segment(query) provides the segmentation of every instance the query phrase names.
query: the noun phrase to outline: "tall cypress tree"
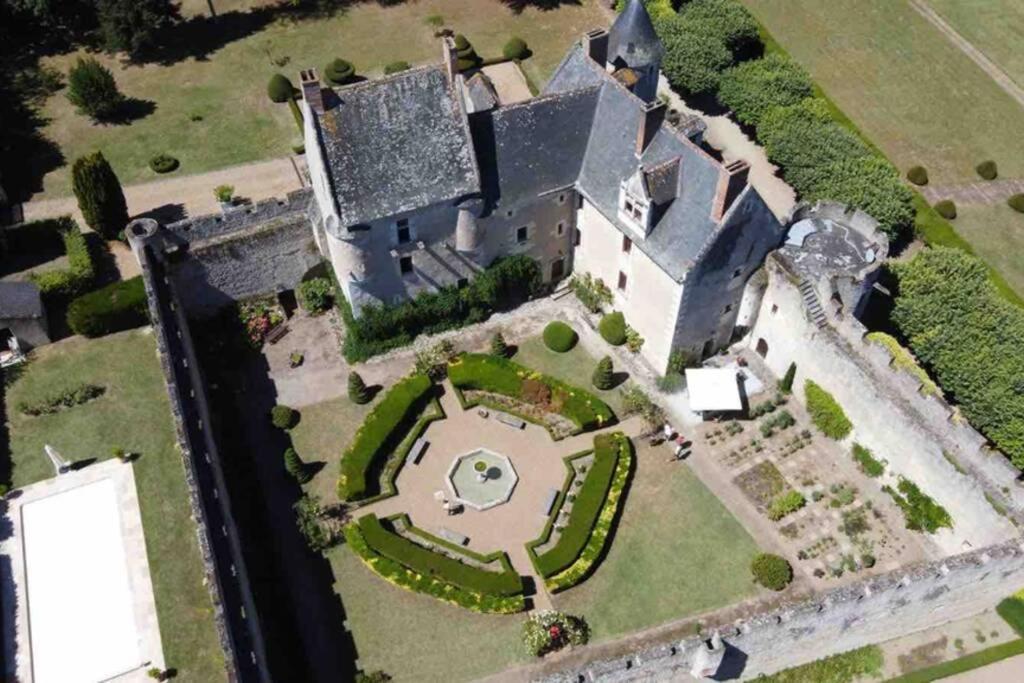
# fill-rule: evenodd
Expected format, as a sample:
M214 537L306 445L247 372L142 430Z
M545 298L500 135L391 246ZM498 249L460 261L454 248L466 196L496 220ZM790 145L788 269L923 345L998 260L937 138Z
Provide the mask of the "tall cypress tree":
M101 152L97 151L93 154L81 157L74 162L72 169L73 190L86 223L105 239L112 240L126 227L129 217L125 198L118 178Z

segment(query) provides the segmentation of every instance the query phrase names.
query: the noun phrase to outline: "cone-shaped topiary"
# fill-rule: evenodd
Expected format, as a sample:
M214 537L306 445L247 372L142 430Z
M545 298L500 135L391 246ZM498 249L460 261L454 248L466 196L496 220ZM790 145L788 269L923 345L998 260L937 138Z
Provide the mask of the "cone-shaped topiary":
M454 37L454 44L456 49L457 67L460 71L464 71L476 67L480 60L472 45L464 35L459 34Z
M119 91L111 71L92 58L79 58L69 72L67 98L77 110L95 120L99 121L111 119L118 113L124 103L124 97Z
M796 366L795 362L792 362L789 366L784 376L779 383L779 388L783 393L787 394L791 393L793 384L795 378Z
M271 410L271 421L274 427L284 430L290 429L296 425L298 421L298 414L295 410L288 406L279 404L274 406Z
M956 219L957 211L955 203L951 200L942 200L934 205L936 212L942 217L948 220Z
M81 157L74 162L72 169L72 186L80 209L87 224L105 239L109 240L116 239L118 235L127 225L129 217L125 198L118 178L101 152L97 151L93 154Z
M353 65L346 60L338 58L330 62L326 67L324 71L324 75L326 80L333 85L343 85L348 83L355 75L355 70Z
M1013 195L1007 200L1007 204L1013 209L1018 212L1024 213L1024 194L1019 193Z
M592 376L592 381L595 387L602 390L607 390L612 388L613 382L613 366L611 357L605 355L598 363Z
M286 471L292 476L301 484L308 482L311 477L305 465L294 449L290 447L284 451L284 463Z
M294 89L292 84L287 77L279 73L274 75L269 79L267 90L268 96L274 103L283 103L292 98Z
M499 357L508 357L509 349L500 331L494 334L491 340L490 347L491 356L492 355Z
M977 165L975 169L979 176L986 180L993 180L997 178L998 174L998 168L996 162L992 160L986 160Z
M912 183L918 186L924 186L928 184L928 174L926 169L921 166L912 166L907 172L907 179Z
M529 54L529 49L526 42L522 39L518 37L513 37L503 46L503 56L507 59L514 60L526 58Z
M366 404L371 398L371 394L360 375L354 371L349 373L348 382L348 395L351 401L357 404Z

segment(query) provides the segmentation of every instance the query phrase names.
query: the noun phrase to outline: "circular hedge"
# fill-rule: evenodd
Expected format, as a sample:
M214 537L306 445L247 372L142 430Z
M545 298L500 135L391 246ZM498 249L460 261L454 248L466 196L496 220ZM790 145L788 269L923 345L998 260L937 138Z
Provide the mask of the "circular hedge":
M786 559L777 555L766 553L761 553L754 558L751 564L751 570L756 582L772 590L779 591L785 588L792 580L793 576L792 567Z
M915 185L920 186L928 185L928 175L926 169L921 166L913 166L908 170L906 178Z
M279 404L274 406L271 410L271 421L274 427L284 430L290 429L296 425L298 421L298 413L292 408L288 406Z
M939 215L948 220L956 219L957 211L955 203L951 200L942 200L934 205L935 210Z
M998 175L998 170L996 162L992 160L986 160L976 166L976 171L980 177L986 180L994 180Z
M294 89L288 78L283 75L278 73L273 75L269 80L267 88L268 97L275 103L283 103L289 100L292 96Z
M620 312L613 312L604 316L599 323L598 330L604 340L614 346L622 346L626 341L626 324L624 319L624 315Z
M559 321L555 321L548 324L543 331L543 340L545 344L550 350L561 353L571 350L575 345L578 338L575 332L570 326L563 322Z
M172 172L179 167L179 161L175 158L166 154L158 154L150 159L149 164L150 168L155 172L161 174Z
M1018 212L1024 213L1024 194L1019 193L1013 195L1007 200L1007 204L1013 209Z
M326 67L324 71L324 75L326 80L333 85L343 85L349 82L355 76L355 70L353 65L346 60L338 58L330 62Z
M527 58L529 51L526 41L518 37L513 37L503 46L503 56L507 59L514 60Z

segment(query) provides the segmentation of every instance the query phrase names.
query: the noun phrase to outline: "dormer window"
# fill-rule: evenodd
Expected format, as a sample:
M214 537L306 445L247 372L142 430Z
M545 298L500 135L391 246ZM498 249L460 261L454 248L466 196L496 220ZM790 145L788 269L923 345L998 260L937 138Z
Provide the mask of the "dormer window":
M399 219L396 223L397 244L405 244L411 241L412 237L408 219Z
M620 189L620 195L619 214L620 218L637 229L641 234L646 235L648 231L648 217L650 205L646 199L639 198L629 191L625 186Z

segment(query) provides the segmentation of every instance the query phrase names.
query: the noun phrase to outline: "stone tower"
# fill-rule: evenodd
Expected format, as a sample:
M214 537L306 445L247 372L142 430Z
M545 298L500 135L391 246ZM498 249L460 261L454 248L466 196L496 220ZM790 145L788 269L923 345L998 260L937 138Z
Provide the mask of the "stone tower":
M609 32L607 63L609 70L616 74L616 78L629 87L636 95L649 102L653 102L656 98L659 72L664 49L648 13L641 0L629 0L627 6L615 21Z

